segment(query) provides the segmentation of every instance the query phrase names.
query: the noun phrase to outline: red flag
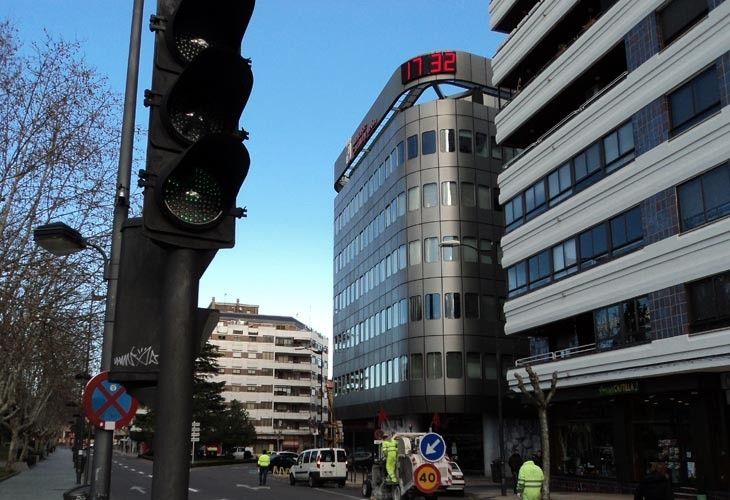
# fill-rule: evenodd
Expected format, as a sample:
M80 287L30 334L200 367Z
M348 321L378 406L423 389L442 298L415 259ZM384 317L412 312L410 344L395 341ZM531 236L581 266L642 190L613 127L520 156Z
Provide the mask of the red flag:
M434 430L438 430L439 429L441 424L439 415L438 413L434 413L432 419L432 426Z
M383 423L387 421L388 421L388 416L384 409L383 410L382 405L379 410L377 415L378 421L378 425L382 427Z

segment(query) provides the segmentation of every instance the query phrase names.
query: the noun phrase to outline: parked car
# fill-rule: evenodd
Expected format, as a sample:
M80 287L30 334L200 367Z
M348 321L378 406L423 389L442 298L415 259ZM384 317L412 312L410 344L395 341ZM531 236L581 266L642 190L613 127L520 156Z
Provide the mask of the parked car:
M451 471L451 479L452 477L451 485L446 487L446 491L453 494L460 496L464 495L465 482L463 473L460 468L456 462L450 461L449 464Z
M270 461L269 470L273 471L275 467L286 469L290 469L297 461L298 454L293 452L283 451L279 452L272 452L270 457Z
M306 450L299 455L296 463L291 466L289 474L290 485L294 486L297 481L306 481L311 488L322 484L326 482L335 482L340 488L344 487L347 479L346 456L345 450L341 448L320 448Z
M359 470L365 469L369 470L373 463L373 457L372 453L363 451L359 451L351 454L350 457L352 465L354 469Z
M249 459L253 457L252 447L237 447L232 450L232 455L234 459L239 460Z

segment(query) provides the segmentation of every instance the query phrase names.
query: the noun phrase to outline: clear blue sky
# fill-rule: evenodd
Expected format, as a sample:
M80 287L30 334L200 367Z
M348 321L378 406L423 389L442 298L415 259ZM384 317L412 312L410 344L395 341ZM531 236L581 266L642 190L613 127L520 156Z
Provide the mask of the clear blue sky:
M259 0L244 40L243 56L253 58L254 89L241 121L252 136L247 143L252 159L251 170L238 196L238 205L248 207L248 218L238 223L236 248L219 252L200 283L200 305L207 305L211 298L260 305L262 314L291 315L331 337L332 328L333 163L391 74L406 60L418 54L445 49L464 50L491 58L503 36L489 31L488 0ZM109 77L112 87L123 93L133 0L4 0L0 18L9 18L19 29L24 44L39 38L44 30L82 43L88 62ZM155 0L146 0L142 34L143 42L138 103L151 80L153 36L147 28L149 17L155 10ZM136 122L146 129L148 111L139 105Z

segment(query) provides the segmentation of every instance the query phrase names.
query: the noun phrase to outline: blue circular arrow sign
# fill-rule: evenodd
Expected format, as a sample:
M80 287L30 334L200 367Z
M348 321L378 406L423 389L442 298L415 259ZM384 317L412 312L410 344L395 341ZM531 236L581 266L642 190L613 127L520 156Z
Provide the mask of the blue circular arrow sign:
M421 438L419 444L419 451L421 456L426 460L430 462L435 462L440 460L445 456L446 450L445 440L439 434L433 433L428 433Z

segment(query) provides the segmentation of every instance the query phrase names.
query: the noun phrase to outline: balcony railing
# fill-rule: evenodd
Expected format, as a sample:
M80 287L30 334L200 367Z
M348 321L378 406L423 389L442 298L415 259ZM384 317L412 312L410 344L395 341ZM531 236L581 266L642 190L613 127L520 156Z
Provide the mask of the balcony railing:
M594 343L568 348L552 352L538 354L529 357L517 359L514 366L518 367L555 361L582 355L596 351L596 344Z

